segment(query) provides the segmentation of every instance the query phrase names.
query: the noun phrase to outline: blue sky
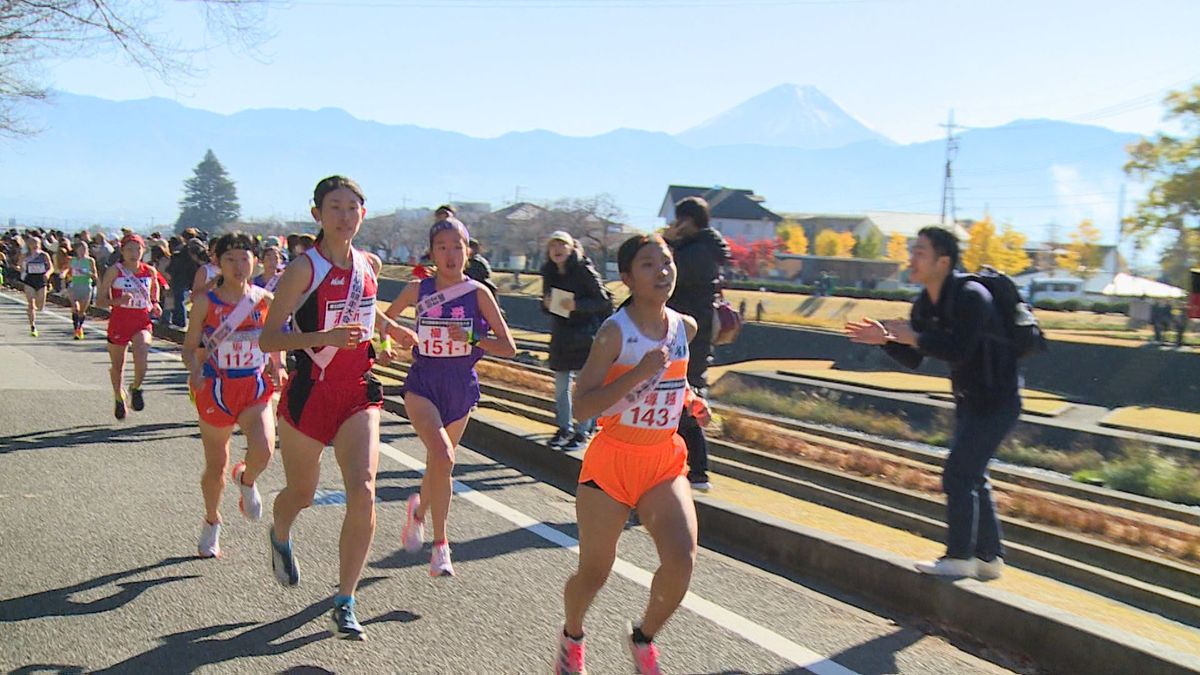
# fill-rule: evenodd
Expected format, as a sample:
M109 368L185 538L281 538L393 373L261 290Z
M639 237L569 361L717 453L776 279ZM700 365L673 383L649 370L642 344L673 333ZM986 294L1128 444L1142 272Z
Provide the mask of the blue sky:
M164 96L194 107L225 113L260 107L304 108L339 107L360 118L446 129L483 137L537 128L573 135L592 135L623 127L679 132L779 83L813 84L869 126L902 143L936 138L950 107L963 125L992 126L1020 118L1049 117L1150 134L1160 123L1164 91L1200 79L1199 1L1193 0L1142 0L1138 2L922 0L363 0L294 0L268 7L265 24L272 35L254 54L217 46L197 54L198 77L165 84L122 62L116 54L51 64L45 74L55 88L116 99ZM213 45L217 38L205 35L195 2L167 4L153 29L187 46Z

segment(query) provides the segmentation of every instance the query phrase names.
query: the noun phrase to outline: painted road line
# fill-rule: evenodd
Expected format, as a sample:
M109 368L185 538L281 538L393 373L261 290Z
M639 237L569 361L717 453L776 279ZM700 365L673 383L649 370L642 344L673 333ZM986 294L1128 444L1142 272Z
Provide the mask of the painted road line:
M817 675L859 675L853 671L715 603L689 592L681 603L683 607L721 627ZM563 548L578 554L578 540L463 484L455 479L453 483L454 493L469 502ZM613 566L614 572L645 588L650 589L652 574L618 557ZM389 445L381 443L381 453L410 469L424 473L425 464Z
M817 675L858 675L857 673L771 630L694 593L689 591L680 605L719 626ZM456 480L452 484L455 494L481 508L558 546L578 554L578 541L567 535ZM653 574L619 558L613 565L613 572L649 590ZM381 453L406 467L424 473L425 464L389 445L381 443ZM65 322L70 319L48 309L42 312ZM25 303L6 294L0 294L18 304ZM152 347L152 350L166 356L167 352ZM104 335L102 328L88 328Z

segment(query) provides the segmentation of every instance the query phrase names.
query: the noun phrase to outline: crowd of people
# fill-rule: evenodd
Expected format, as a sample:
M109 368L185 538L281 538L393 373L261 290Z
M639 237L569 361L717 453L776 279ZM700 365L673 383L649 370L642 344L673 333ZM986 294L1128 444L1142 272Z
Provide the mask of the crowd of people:
M364 640L354 598L376 528L375 496L383 391L371 368L410 349L413 360L402 389L407 415L426 450L426 468L419 490L408 497L401 545L414 554L424 549L426 520L432 527L429 573L435 577L453 576L449 526L456 448L481 395L475 365L485 355L511 357L517 351L478 245L449 205L439 208L428 231L428 257L386 309L377 303L382 260L353 246L365 215L365 192L350 178L332 175L315 185L311 213L319 233L262 239L235 232L211 238L193 230L173 237L32 231L7 233L0 244L5 280L26 292L31 336L49 288L64 292L71 303L76 339L81 339L90 302L110 309L107 331L116 419L146 407L144 383L154 320L186 329L182 355L201 433L204 467L200 481L204 515L196 551L203 557L220 558L221 504L227 473L239 489L239 512L257 522L265 510L257 482L278 454L286 484L272 505L266 536L274 579L291 587L302 579L292 532L296 519L314 500L323 450L332 447L343 478L346 506L339 545L340 574L330 619L335 636ZM630 295L617 309L598 271L570 232L556 231L546 240L542 305L552 321L548 366L555 372L557 429L549 445L562 450L586 449L576 491L580 562L563 589L564 619L555 667L558 673L585 673L585 615L615 564L618 538L635 508L661 557L644 614L625 634L637 673L659 673L656 637L686 595L696 558L697 522L692 492L708 490L706 372L713 356L714 309L730 247L711 225L706 201L690 197L676 204L674 221L663 233L630 237L617 249L617 270ZM958 418L944 475L949 531L945 557L917 567L928 574L996 578L1003 569L1003 545L987 478L987 464L1021 412L1016 356L1003 340L990 340L1004 321L987 287L957 273L958 241L946 229L925 228L911 251L911 279L923 286L908 321L861 321L845 326L850 340L878 346L910 368L928 357L949 362ZM247 439L246 455L231 466L230 440L236 426ZM124 365L132 347L134 373L127 394ZM410 307L416 322L400 321Z

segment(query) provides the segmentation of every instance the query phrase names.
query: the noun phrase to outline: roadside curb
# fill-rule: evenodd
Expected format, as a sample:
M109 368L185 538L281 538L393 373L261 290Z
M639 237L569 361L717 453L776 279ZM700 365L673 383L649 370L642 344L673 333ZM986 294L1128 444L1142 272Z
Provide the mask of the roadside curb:
M931 621L953 633L966 635L977 641L1029 659L1052 672L1168 674L1200 673L1200 658L1012 594L973 580L943 581L918 573L908 560L850 540L834 536L697 494L695 499L699 521L701 544L793 579L823 585L864 600L892 614ZM462 441L474 450L573 493L583 454L554 451L509 424L471 419ZM384 409L404 417L404 403L391 396L385 398Z

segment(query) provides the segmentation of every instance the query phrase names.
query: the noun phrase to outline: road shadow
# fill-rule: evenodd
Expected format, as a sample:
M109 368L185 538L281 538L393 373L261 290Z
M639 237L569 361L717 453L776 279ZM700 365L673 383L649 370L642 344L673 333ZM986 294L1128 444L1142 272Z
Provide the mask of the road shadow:
M497 465L487 464L461 464L455 466L453 475L454 479L475 491L484 492L502 490L509 487L534 484L538 482L535 478L522 474L506 475L472 478L472 474L498 471ZM377 482L376 495L378 502L401 502L407 500L408 496L417 492L420 488L419 483L423 475L415 470L405 470L403 471L382 471L377 473L376 478ZM406 487L381 484L391 480L414 481L413 485Z
M97 444L126 444L185 438L199 439L200 435L194 423L190 422L162 423L131 425L116 422L115 425L79 425L57 429L31 432L0 437L0 455L21 451L57 448L67 448ZM190 433L164 434L159 432L183 430L188 429Z
M899 674L901 670L896 661L896 655L926 637L922 631L906 627L899 627L894 632L874 638L833 655L827 659L863 675L892 675ZM788 672L799 673L810 673L807 669L799 668Z
M489 559L522 551L540 549L559 549L559 545L522 528L517 528L505 532L452 543L453 559L456 563ZM374 569L400 569L428 565L429 556L428 547L423 547L422 551L410 553L401 548L376 561L368 562L368 567ZM577 526L573 523L545 523L545 525L577 539L578 533Z
M141 594L154 587L183 580L198 578L199 575L174 576L132 581L119 581L139 574L193 560L193 557L172 557L153 564L102 576L73 585L0 601L0 622L12 622L51 617L63 617L96 614L118 609L138 598ZM104 598L85 602L77 602L71 599L72 595L115 583L120 588L118 592Z
M324 629L284 640L287 636L326 614L332 606L330 597L313 603L296 613L271 623L243 622L220 624L160 636L160 645L94 673L131 674L165 672L193 672L201 668L241 658L283 654L324 639L332 639L330 632ZM394 610L363 621L364 626L391 622L408 623L421 619L420 615L402 610ZM294 669L284 672L311 673L329 672L312 666L303 666L301 671ZM360 590L387 577L372 577L359 582ZM216 637L220 634L241 631L229 637Z

